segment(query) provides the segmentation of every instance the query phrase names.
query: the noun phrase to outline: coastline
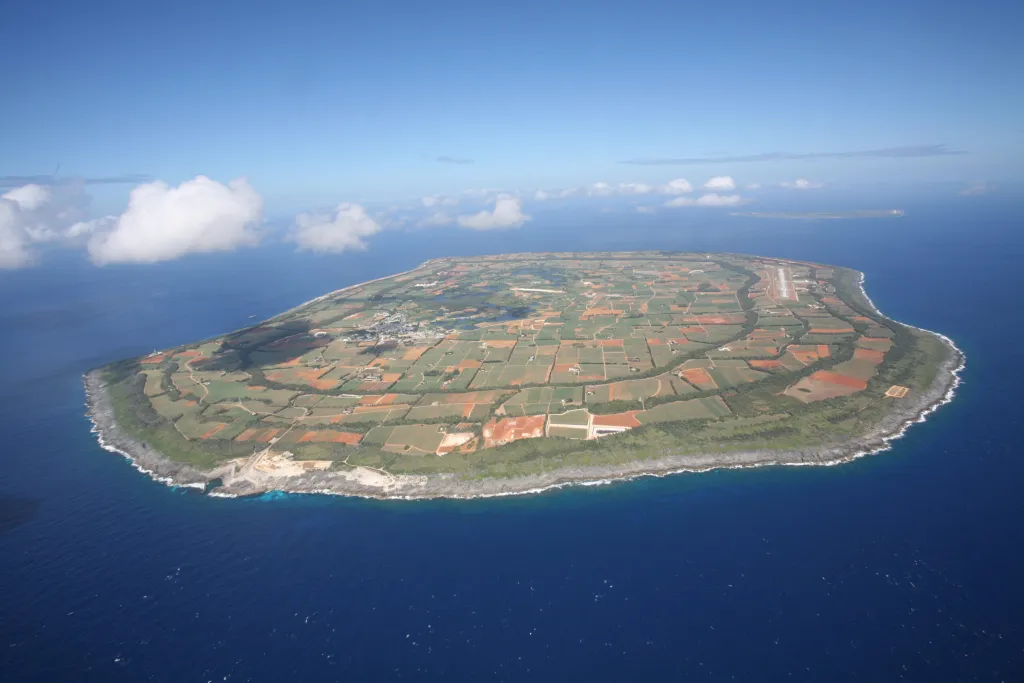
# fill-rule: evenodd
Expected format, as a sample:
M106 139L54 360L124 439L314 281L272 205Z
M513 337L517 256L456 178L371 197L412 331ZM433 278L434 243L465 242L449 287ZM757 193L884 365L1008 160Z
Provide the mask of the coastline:
M128 459L137 470L166 485L206 489L214 481L221 478L224 484L208 494L217 497L253 496L273 491L298 494L327 494L390 500L468 499L535 494L562 487L602 485L649 476L771 466L832 466L889 450L893 441L903 437L911 425L924 422L931 413L953 400L967 359L948 336L910 325L898 323L940 339L950 352L940 365L931 386L881 420L872 431L842 444L819 448L784 451L771 449L701 454L666 454L660 457L610 465L561 468L538 474L517 477L464 480L455 475L389 475L390 481L383 483L380 476L360 466L351 471L312 472L292 477L232 478L234 468L228 466L205 471L174 461L120 430L99 369L85 374L87 414L101 447ZM875 313L882 315L864 290L864 273L860 273L858 284L862 296Z

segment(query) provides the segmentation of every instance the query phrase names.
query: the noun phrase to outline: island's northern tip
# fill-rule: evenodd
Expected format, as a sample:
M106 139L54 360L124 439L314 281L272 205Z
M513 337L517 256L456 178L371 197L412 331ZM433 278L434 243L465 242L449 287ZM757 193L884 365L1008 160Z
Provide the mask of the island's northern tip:
M85 376L89 413L102 446L128 457L140 470L167 483L199 487L220 495L250 495L273 490L389 498L479 497L534 492L558 486L685 471L781 464L836 464L880 449L953 395L965 359L950 339L882 316L863 290L863 276L856 270L814 263L736 254L648 252L515 254L434 259L410 271L339 289L259 324L223 336L111 364Z

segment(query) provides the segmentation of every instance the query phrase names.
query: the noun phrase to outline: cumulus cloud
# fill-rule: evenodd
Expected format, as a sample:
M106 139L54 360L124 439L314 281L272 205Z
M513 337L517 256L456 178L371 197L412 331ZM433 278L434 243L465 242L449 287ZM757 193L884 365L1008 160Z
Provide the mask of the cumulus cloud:
M983 181L975 181L958 193L962 196L976 196L990 193L995 189L994 186L987 182Z
M782 187L788 189L802 190L817 189L823 187L823 183L813 181L803 178L799 178L794 181L785 181L779 184Z
M291 237L301 249L323 252L338 253L351 250L360 251L367 249L366 238L379 232L382 228L365 210L361 205L349 203L341 203L331 212L304 213L297 216Z
M654 191L654 187L650 185L642 183L620 183L619 188L619 192L622 194L648 194Z
M49 202L52 196L50 188L37 184L28 184L13 189L4 194L3 198L16 203L23 211L34 211L40 208Z
M684 194L692 192L693 188L690 182L683 178L678 178L667 183L664 189L664 193L669 194Z
M595 182L587 190L587 195L600 197L609 196L615 193L615 189L607 183L603 182Z
M30 265L37 259L33 244L51 242L67 242L75 233L67 227L82 218L85 199L80 186L64 186L57 188L31 183L11 189L0 196L0 268L15 268Z
M678 197L665 203L664 206L674 208L692 206L714 207L729 206L734 206L743 203L743 198L739 195L720 195L716 193L707 193L696 199L685 197Z
M704 185L705 189L716 191L730 191L736 189L736 184L731 176L717 176L709 179Z
M106 229L95 232L87 245L90 256L97 265L122 262L152 263L175 259L189 253L225 251L258 243L259 236L255 229L262 217L263 198L243 179L237 179L226 185L201 175L174 188L160 181L140 185L132 190L127 208L121 215L106 221ZM93 230L104 225L94 224L87 226Z
M476 214L458 217L458 224L463 227L478 230L485 230L518 227L532 218L522 212L522 201L516 197L505 196L497 198L493 211L482 211Z
M18 202L4 195L0 200L0 268L11 269L26 266L33 262L34 256L28 247L32 240L26 229L24 213Z

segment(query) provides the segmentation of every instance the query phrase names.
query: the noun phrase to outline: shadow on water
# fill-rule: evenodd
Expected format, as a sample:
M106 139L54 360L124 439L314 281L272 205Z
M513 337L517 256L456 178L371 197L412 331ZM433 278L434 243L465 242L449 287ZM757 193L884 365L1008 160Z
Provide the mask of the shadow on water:
M33 520L38 516L41 506L41 500L23 498L0 494L0 535L3 535Z

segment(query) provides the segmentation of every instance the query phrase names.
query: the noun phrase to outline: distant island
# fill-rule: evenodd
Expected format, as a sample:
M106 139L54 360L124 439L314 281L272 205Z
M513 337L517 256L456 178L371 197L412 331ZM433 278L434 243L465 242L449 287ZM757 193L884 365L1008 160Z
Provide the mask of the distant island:
M527 493L570 484L611 481L652 474L777 464L828 465L886 449L890 441L953 395L965 359L949 338L890 320L865 295L860 272L836 266L735 254L651 252L510 254L429 260L415 269L328 293L264 322L219 337L115 363L85 375L88 410L101 445L132 460L138 469L170 484L202 488L217 496L251 495L272 490L388 498L463 498Z
M904 216L904 212L899 209L889 209L885 210L860 210L840 212L734 212L729 215L744 217L782 219L807 220L824 220L870 218L895 218Z

